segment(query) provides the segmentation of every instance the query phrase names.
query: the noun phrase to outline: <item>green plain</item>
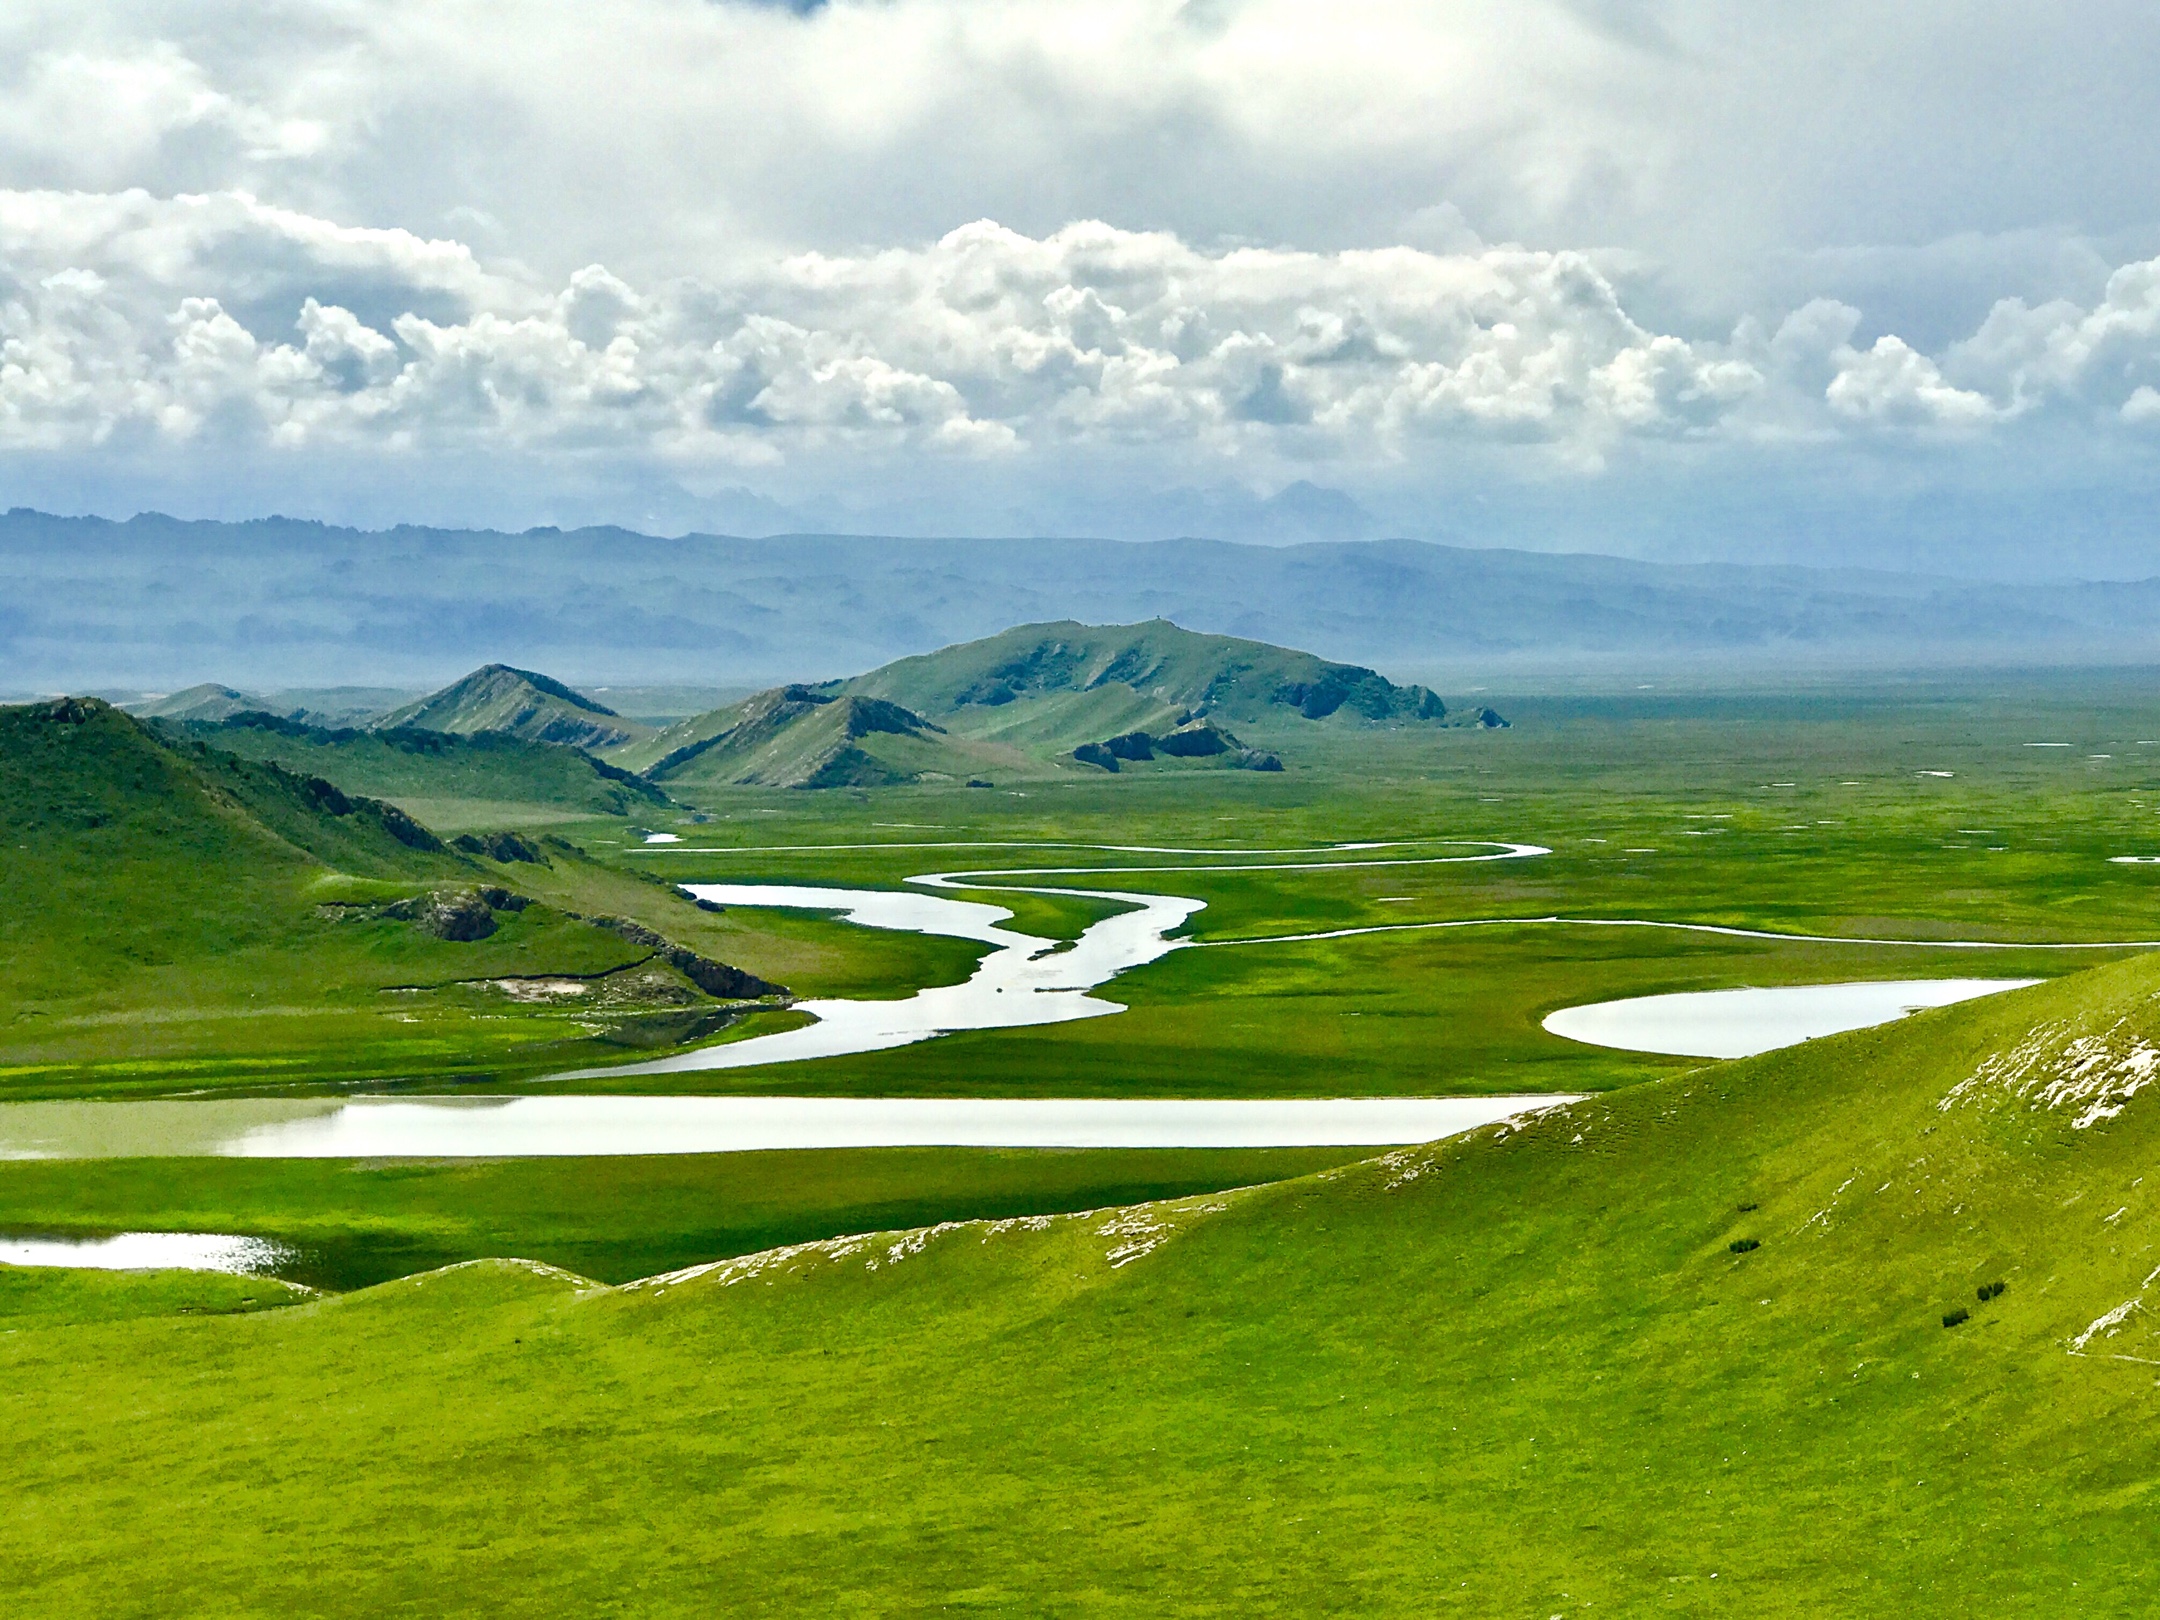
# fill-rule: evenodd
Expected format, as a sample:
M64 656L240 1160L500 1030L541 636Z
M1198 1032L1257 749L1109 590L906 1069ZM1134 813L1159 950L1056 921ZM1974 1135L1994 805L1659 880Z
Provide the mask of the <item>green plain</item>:
M611 966L624 942L569 913L633 915L693 948L812 993L891 994L964 976L974 949L765 910L697 911L660 880L892 885L933 869L1022 869L980 881L1196 894L1191 948L1113 982L1122 1015L808 1065L615 1080L614 1087L883 1094L1293 1095L1590 1092L1534 1122L1389 1154L867 1152L464 1163L293 1163L166 1159L0 1164L0 1231L82 1234L138 1227L247 1232L298 1245L315 1298L267 1280L0 1270L0 1429L28 1440L0 1452L0 1588L11 1614L797 1614L2138 1615L2151 1610L2160 1209L2150 1197L2160 969L2126 942L2160 939L2159 870L2110 857L2160 853L2160 710L2141 671L1732 692L1486 695L1513 730L1304 735L1284 773L1146 771L983 789L725 793L668 823L685 844L653 853L617 818L522 815L580 848L541 870L403 856L349 829L335 848L267 844L232 821L57 823L12 800L8 980L0 1084L10 1098L407 1088L511 1092L603 1043L453 981ZM2041 986L1728 1065L1578 1047L1538 1027L1556 1006L1658 991L1927 975L2047 977ZM443 881L515 883L540 903L471 946L317 915L327 870L403 892ZM1552 856L1482 864L1345 866L1450 853L1436 845L1320 856L1333 870L1169 871L1197 857L1051 846L1150 845L1237 851L1404 839L1535 841ZM1841 937L1832 943L1510 922L1297 943L1236 943L1332 929L1555 916L1699 923ZM984 890L1035 932L1069 938L1106 903ZM2086 946L1988 951L1854 944L1855 936ZM2049 1096L2115 1074L2106 1112ZM306 828L244 772L233 799ZM698 1276L612 1287L735 1256Z

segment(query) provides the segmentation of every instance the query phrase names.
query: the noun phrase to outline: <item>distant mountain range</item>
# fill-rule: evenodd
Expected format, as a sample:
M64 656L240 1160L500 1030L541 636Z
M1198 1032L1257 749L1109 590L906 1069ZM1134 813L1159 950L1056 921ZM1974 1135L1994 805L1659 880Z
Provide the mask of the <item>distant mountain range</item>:
M663 681L739 687L812 682L1029 623L1171 620L1189 629L1248 637L1403 676L1605 660L1747 667L2142 661L2160 654L2160 580L2083 585L2007 585L1854 570L1657 565L1609 558L1380 541L1266 547L1207 541L952 541L833 537L659 539L612 528L508 534L409 528L370 533L278 519L228 525L146 516L121 523L13 511L0 519L0 690L170 689L212 676L248 689L364 681L423 690L459 669L498 659L577 683Z

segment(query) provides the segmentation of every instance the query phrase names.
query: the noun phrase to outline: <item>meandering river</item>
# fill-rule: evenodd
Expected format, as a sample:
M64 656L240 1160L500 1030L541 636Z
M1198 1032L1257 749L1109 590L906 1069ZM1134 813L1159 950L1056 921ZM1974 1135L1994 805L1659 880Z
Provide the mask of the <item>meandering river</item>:
M1214 856L1205 863L1004 869L919 874L907 881L935 893L793 885L689 883L681 887L698 899L729 907L798 909L831 912L861 926L973 940L993 946L967 981L891 1000L816 998L794 1004L817 1021L805 1027L628 1065L578 1070L550 1077L556 1081L729 1069L877 1051L960 1031L1049 1024L1121 1012L1123 1005L1088 993L1126 970L1151 962L1192 943L1167 937L1207 904L1203 900L1130 891L1059 887L1013 880L1160 872L1281 871L1463 864L1543 856L1551 851L1534 844L1462 841L1445 845L1472 853L1377 857L1372 851L1413 847L1403 843L1353 843L1303 849L1233 852L1141 846L1078 846L1120 853ZM1011 910L995 904L947 897L956 890L1010 892L1114 902L1125 908L1091 924L1069 944L1010 929ZM664 853L715 853L668 849Z
M660 1097L552 1095L483 1099L287 1099L15 1104L0 1107L0 1157L95 1157L161 1154L355 1158L697 1153L760 1149L927 1145L1003 1147L1228 1147L1382 1145L1435 1139L1522 1112L1575 1100L1567 1097L1221 1099ZM1147 846L1062 845L1117 854L1185 857L1175 863L920 873L902 891L743 883L690 883L688 893L727 907L819 910L863 926L963 938L991 947L966 981L887 1001L816 997L796 1004L815 1021L800 1028L642 1062L551 1076L554 1082L740 1068L883 1050L958 1031L1048 1024L1118 1013L1122 1005L1095 992L1123 972L1199 943L1170 936L1206 905L1193 897L1045 885L1050 878L1427 866L1526 859L1551 853L1535 843L1424 841L1239 852ZM1600 1044L1704 1056L1736 1056L2031 981L1940 980L1701 993L1566 1009L1545 1021L1552 1033ZM1206 943L1218 948L1467 927L1648 927L1772 939L1822 938L1661 920L1541 916L1380 925ZM1009 908L955 892L1005 891L1111 902L1120 908L1066 942L1014 929ZM1977 950L2029 947L1997 942L1839 939L1835 942ZM635 853L751 856L782 851L659 845ZM943 848L1020 846L877 844L800 848ZM2077 950L2154 944L2127 941L2044 947ZM1422 847L1465 853L1383 853Z

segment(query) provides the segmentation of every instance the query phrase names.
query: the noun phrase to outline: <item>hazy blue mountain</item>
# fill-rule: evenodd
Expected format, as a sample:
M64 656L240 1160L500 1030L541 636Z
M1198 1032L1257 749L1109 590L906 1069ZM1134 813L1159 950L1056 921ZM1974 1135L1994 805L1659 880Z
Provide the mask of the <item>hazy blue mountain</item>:
M140 718L182 721L220 722L241 713L271 709L269 701L258 695L249 694L212 682L204 682L159 698L126 705L128 711Z
M209 678L252 690L359 681L428 688L486 660L549 670L567 680L750 686L827 679L1024 624L1069 619L1100 624L1167 618L1187 628L1292 646L1396 676L1596 659L1715 662L1720 666L2087 662L2145 657L2160 638L2160 581L2018 587L1903 574L1713 565L1656 565L1597 556L1468 549L1401 540L1262 546L1209 541L900 540L841 536L657 538L611 528L509 534L403 528L371 533L279 519L230 524L146 516L122 523L14 511L0 519L0 691L174 687ZM1320 518L1331 504L1323 490L1306 499Z

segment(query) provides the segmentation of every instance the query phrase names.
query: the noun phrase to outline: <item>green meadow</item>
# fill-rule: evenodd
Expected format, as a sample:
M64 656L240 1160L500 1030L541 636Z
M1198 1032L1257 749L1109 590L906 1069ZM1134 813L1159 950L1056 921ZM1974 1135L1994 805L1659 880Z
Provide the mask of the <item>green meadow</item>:
M0 1268L0 1404L9 1523L0 1580L10 1614L795 1613L2142 1614L2150 1600L2153 1377L2150 1072L2160 1071L2159 869L2111 859L2160 853L2160 708L2141 674L2100 671L1721 690L1484 693L1509 730L1237 727L1282 773L1139 762L1119 771L817 791L670 785L677 804L595 812L515 750L522 776L441 789L440 771L327 818L303 768L155 739L121 719L0 735L9 904L0 909L0 1101L535 1092L549 1076L786 1027L787 998L707 994L644 936L805 996L897 996L966 978L982 948L779 910L694 907L676 883L783 882L881 888L959 870L1028 933L1070 940L1115 902L1002 887L1141 891L1203 898L1181 949L1102 988L1124 1013L809 1063L579 1080L578 1092L1211 1097L1585 1093L1567 1108L1420 1149L1040 1152L937 1149L484 1161L296 1161L163 1157L0 1162L0 1235L241 1232L288 1248L278 1279ZM1590 1048L1541 1029L1556 1008L1666 991L1934 976L2039 977L2047 984L1731 1064ZM437 938L396 909L436 892L514 890L484 939ZM514 829L544 860L497 860L449 838ZM1530 859L1462 862L1483 840L1546 846ZM599 988L549 1001L517 987L569 981Z
M1250 1189L1086 1215L940 1225L778 1251L622 1288L519 1260L484 1261L272 1310L228 1281L9 1279L0 1406L15 1437L5 1465L11 1532L0 1566L13 1613L861 1613L2142 1614L2150 1603L2155 1345L2141 1301L2156 1259L2149 1106L2090 1124L2031 1096L2078 1040L2103 1042L2114 1078L2078 1101L2116 1099L2159 1033L2153 968L2138 961L1774 1055L1632 1086L1534 1121Z

